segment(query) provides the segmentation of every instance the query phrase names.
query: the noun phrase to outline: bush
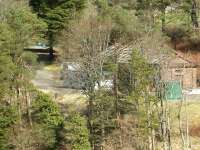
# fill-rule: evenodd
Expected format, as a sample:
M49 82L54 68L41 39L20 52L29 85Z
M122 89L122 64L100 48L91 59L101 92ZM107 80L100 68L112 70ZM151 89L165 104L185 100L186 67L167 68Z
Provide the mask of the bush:
M66 120L64 123L63 130L63 136L65 144L66 144L70 145L71 149L74 150L91 150L90 144L89 141L89 132L86 125L86 121L84 117L81 116L77 113L73 114L71 114Z
M186 37L189 37L189 33L190 31L186 28L178 26L168 26L170 27L166 27L165 34L169 37L170 37L172 41L176 40L175 41L181 40Z
M62 124L63 122L63 116L61 114L59 109L57 105L51 98L51 97L46 94L39 92L35 100L32 105L33 111L32 115L36 122L45 124L51 127L56 127Z
M11 125L15 123L17 117L16 113L16 109L14 107L7 105L5 105L1 103L0 108L0 150L4 150L8 149L7 137L8 129Z

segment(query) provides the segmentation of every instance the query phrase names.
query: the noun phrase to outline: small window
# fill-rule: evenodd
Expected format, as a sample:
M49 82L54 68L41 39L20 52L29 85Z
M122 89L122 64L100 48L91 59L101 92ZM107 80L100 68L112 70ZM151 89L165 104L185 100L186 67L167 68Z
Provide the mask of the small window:
M176 69L175 72L178 73L182 73L184 71L181 69Z
M197 79L197 87L200 87L200 79Z
M183 74L183 69L175 69L174 74L178 76L182 76Z

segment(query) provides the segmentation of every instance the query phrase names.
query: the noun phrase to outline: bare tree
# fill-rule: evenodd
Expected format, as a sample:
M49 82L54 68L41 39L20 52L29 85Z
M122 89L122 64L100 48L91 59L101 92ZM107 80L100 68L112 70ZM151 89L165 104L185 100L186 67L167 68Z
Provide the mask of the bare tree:
M84 87L84 91L88 98L88 123L90 131L91 136L90 141L94 148L93 135L93 126L92 122L93 112L93 105L95 98L95 85L98 85L98 88L101 88L101 81L104 80L103 66L107 58L104 52L108 50L109 46L111 30L112 26L111 20L108 18L103 18L98 17L96 10L90 7L90 13L86 12L85 16L79 20L74 21L70 27L70 31L66 31L63 33L65 41L66 41L67 45L64 44L65 49L68 49L67 54L72 54L73 60L80 65L80 71L83 76Z

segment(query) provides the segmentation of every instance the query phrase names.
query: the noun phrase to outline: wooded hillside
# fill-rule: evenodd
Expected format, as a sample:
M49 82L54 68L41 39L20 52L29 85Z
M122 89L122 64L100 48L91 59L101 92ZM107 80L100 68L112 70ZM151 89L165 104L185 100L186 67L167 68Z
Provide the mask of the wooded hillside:
M200 94L187 94L194 90L198 91L200 86L200 30L199 26L200 4L199 0L0 0L0 150L173 150L200 150L200 114L194 110L199 110ZM74 95L78 93L75 100L69 93L70 90ZM40 55L48 55L46 60Z

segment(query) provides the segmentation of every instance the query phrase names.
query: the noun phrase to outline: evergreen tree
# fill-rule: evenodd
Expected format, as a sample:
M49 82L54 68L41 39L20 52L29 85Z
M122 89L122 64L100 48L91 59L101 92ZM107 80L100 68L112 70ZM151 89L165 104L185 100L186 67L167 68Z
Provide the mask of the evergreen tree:
M86 119L79 114L80 113L74 113L72 112L65 120L62 126L62 129L59 134L61 139L62 139L58 146L58 149L64 148L62 149L68 149L68 148L72 150L91 150L91 147L89 141L89 132L87 128L87 124Z
M8 147L12 146L7 143L8 137L7 133L9 132L9 127L13 125L16 122L17 118L17 112L15 107L13 106L8 105L8 104L6 105L1 102L0 105L1 103L0 110L0 150L6 150L10 148Z
M61 30L65 28L70 19L74 18L76 13L77 12L84 8L85 2L85 0L41 0L30 0L30 4L35 12L37 13L39 17L43 19L48 25L48 27L47 36L50 48L50 59L54 58L53 57L53 46L55 45L56 39L56 34L58 34Z
M63 117L62 117L59 109L56 103L54 102L53 101L50 96L47 95L40 92L39 92L36 97L34 103L33 101L32 107L34 111L32 115L36 122L40 123L41 124L45 124L50 127L54 127L53 128L57 127L63 123Z
M199 2L195 0L184 0L179 3L182 3L181 6L183 10L191 16L191 19L193 27L197 28L199 27L198 16L199 6Z
M8 2L4 0L0 2L2 9L0 13L1 18L0 29L0 83L1 81L0 90L0 97L1 111L0 109L1 118L0 122L1 126L1 140L5 141L4 145L6 145L11 137L11 136L7 137L7 133L12 135L13 131L17 134L20 133L23 126L22 125L23 120L30 119L27 114L27 112L30 112L30 107L28 104L29 99L27 95L30 93L29 88L31 85L29 80L30 70L30 65L32 65L31 59L33 58L31 53L27 54L23 49L28 46L42 35L42 31L44 31L46 26L45 23L38 19L36 15L32 13L25 3L21 1L12 1ZM12 126L14 130L9 130ZM16 146L14 142L12 146ZM15 124L17 128L14 128Z
M37 92L36 98L35 99L32 104L32 116L33 120L35 123L35 128L41 130L46 130L47 138L48 136L47 143L41 143L47 147L48 148L54 149L59 146L58 145L61 139L59 138L57 133L60 131L60 127L61 127L64 121L63 115L62 115L58 106L49 95L45 94L41 92ZM37 132L36 135L39 136L43 136L43 133ZM45 137L43 140L46 141Z
M145 19L149 19L148 20L147 24L149 22L152 29L152 26L155 26L155 16L159 15L161 20L161 27L163 32L165 30L166 22L166 8L169 6L173 7L173 6L176 2L176 0L137 0L136 10L137 12L136 14L142 18ZM144 24L146 22L144 19Z

